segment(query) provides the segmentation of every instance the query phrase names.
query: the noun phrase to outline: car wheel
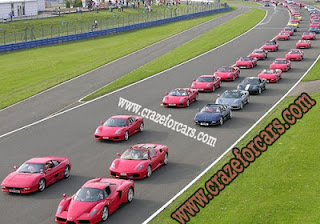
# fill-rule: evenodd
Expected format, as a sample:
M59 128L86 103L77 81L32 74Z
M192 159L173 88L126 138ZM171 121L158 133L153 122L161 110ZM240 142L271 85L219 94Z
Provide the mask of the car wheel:
M129 138L129 135L127 130L125 133L124 139L126 142Z
M231 109L228 117L230 120L232 117L232 113Z
M141 122L139 130L141 133L144 129L144 123Z
M241 102L240 107L241 111L243 108L243 103Z
M262 90L259 86L258 94L261 94Z
M223 125L224 120L222 116L221 115L220 121L220 125Z
M134 194L133 188L131 186L128 191L127 199L127 203L129 203L133 200Z
M187 107L191 106L190 105L190 101L188 100L186 104Z
M168 154L166 153L164 157L164 165L167 165L168 163Z
M150 178L152 174L152 169L150 165L149 164L147 171L147 177Z
M45 190L46 186L46 182L45 179L41 178L43 179L40 179L39 183L38 190L39 191L41 192Z
M105 206L102 211L102 213L101 217L102 221L106 221L107 220L109 215L108 212L108 208L109 207Z
M70 175L70 169L69 165L67 165L64 170L64 177L65 179L69 177Z

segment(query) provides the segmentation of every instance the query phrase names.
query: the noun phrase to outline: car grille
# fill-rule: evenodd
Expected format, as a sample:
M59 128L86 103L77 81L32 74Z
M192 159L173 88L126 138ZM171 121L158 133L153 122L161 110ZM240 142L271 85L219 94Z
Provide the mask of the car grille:
M7 189L16 190L23 190L23 188L16 188L10 187L6 187Z
M88 220L78 220L79 223L90 223L90 221Z

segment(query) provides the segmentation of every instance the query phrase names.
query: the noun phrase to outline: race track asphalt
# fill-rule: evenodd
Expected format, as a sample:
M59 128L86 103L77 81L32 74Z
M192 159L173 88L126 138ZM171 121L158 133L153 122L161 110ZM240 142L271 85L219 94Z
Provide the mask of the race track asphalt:
M81 104L77 101L83 97L134 70L177 47L191 40L213 28L218 26L227 21L243 13L250 9L239 5L237 10L226 14L218 18L211 20L168 38L154 44L108 64L98 68L72 80L64 83L19 103L0 111L0 135L49 116L57 112Z
M276 13L270 6L265 22L241 37L224 46L155 77L55 117L8 136L0 138L0 166L1 170L0 179L4 178L12 169L14 165L19 165L29 158L48 155L69 157L73 165L70 178L59 182L47 188L44 192L25 195L0 194L0 209L1 223L54 223L54 215L63 193L71 196L86 180L101 176L108 176L108 168L118 152L122 152L128 147L137 143L154 142L169 145L169 164L157 170L150 179L135 181L136 187L135 198L133 202L123 206L116 212L110 216L107 222L112 224L141 223L145 220L170 199L200 173L226 150L288 91L305 72L319 55L320 40L313 41L312 49L305 49L305 59L300 62L293 62L291 70L283 74L283 78L279 83L267 85L267 90L258 96L252 96L250 103L241 111L234 111L232 120L226 121L223 126L211 127L194 127L193 118L197 109L210 102L214 102L217 95L228 89L234 89L239 81L222 83L222 88L213 93L201 94L198 102L192 104L187 108L178 109L164 108L160 106L164 93L178 87L190 86L193 79L202 74L210 74L222 65L233 65L238 57L248 55L253 49L258 48L266 41L271 39L288 23L289 15L286 9L278 6ZM93 137L94 130L99 125L99 121L116 114L131 114L122 109L117 107L119 97L125 98L164 115L171 114L173 119L196 128L198 132L202 131L217 138L217 142L214 148L166 128L149 120L145 120L145 131L132 136L127 142L97 142ZM277 57L283 57L288 50L295 47L296 40L300 39L302 32L307 30L308 24L308 15L306 11L300 10L304 19L301 23L301 27L295 34L290 41L279 41L280 47L278 52L270 53L266 60L258 62L258 66L252 69L241 70L240 79L251 76L257 76L258 72L267 67Z

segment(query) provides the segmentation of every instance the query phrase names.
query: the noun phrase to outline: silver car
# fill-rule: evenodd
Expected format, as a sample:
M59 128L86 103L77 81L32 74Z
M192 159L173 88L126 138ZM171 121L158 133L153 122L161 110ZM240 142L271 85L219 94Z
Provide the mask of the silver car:
M248 104L250 99L249 92L245 90L227 90L220 96L218 93L218 97L216 101L216 104L226 104L230 106L231 106L232 109L243 109L243 105Z

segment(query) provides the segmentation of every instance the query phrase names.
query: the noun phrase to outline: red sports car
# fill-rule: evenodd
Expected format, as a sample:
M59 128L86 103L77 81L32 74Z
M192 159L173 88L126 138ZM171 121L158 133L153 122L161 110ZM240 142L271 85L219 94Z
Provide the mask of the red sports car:
M258 60L257 58L245 57L240 57L236 62L236 66L240 68L252 68L256 66L257 64L257 60Z
M38 191L42 191L48 186L63 178L67 178L70 176L71 164L68 158L62 157L43 157L39 158L33 158L27 161L18 168L15 165L14 169L17 171L11 173L5 178L1 184L2 191L6 192L15 193L19 193L23 194Z
M304 52L302 50L298 49L291 49L286 55L286 59L291 60L300 61L302 60L304 56Z
M57 209L55 220L58 223L69 224L92 223L97 223L101 221L106 221L110 215L118 209L121 204L125 203L129 203L133 200L135 188L133 180L121 180L110 178L97 178L87 181L72 197L68 197L64 194L64 199L60 203Z
M147 143L145 144L138 144L133 146L125 151L122 155L118 152L117 154L120 158L115 159L112 163L109 170L111 176L118 178L135 179L142 179L146 177L150 177L153 171L163 165L168 165L168 146L154 143Z
M312 40L316 39L316 34L313 32L304 32L302 35L302 40Z
M292 18L290 21L291 24L291 22L294 23L300 23L300 20L296 18Z
M282 70L278 69L265 69L259 73L258 77L260 78L267 79L268 82L273 83L274 83L281 79Z
M256 49L248 56L250 57L254 57L258 59L262 60L266 58L267 58L268 52L267 50L261 49Z
M209 92L213 92L215 89L220 87L221 83L221 78L213 75L203 75L193 80L191 87L191 89L197 89L198 91Z
M320 21L319 17L313 17L315 18L310 18L310 23L317 22L315 23L319 23Z
M311 41L309 40L300 40L296 42L296 48L300 49L301 48L310 48L311 46Z
M277 40L289 40L290 38L290 34L289 34L285 32L280 32L277 36Z
M186 88L177 88L168 93L164 94L167 95L163 98L162 105L165 107L186 107L190 106L191 103L197 101L198 97L198 90L194 89Z
M309 24L309 28L314 27L320 27L320 23L316 22L313 22Z
M214 76L219 77L222 79L220 80L231 81L232 81L239 77L240 71L240 69L238 67L224 66L214 72Z
M270 63L270 69L281 69L283 71L288 71L291 67L291 61L285 58L276 58L272 63L271 65Z
M285 28L280 32L283 33L288 33L291 37L294 33L294 30L291 28L287 27Z
M314 14L316 13L312 14L309 16L312 18L320 18L320 15L318 14Z
M120 141L124 140L127 141L131 135L132 135L138 132L142 132L144 128L144 122L143 118L139 116L129 115L115 115L117 116L113 116L103 123L102 121L100 126L95 130L94 137L99 140L103 140Z
M262 47L262 49L270 51L277 51L279 49L279 45L276 41L272 40L274 41L269 41L265 43Z

